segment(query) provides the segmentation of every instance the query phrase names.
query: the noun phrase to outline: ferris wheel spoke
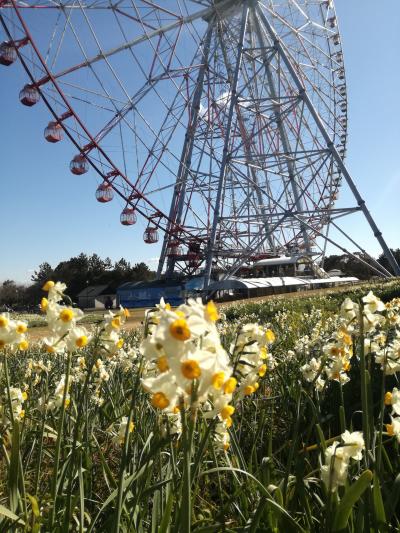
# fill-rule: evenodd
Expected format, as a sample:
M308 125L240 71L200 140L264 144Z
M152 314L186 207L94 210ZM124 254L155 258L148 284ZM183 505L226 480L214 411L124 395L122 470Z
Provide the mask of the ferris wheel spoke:
M101 50L100 53L94 56L85 58L85 60L53 74L51 78L57 79L80 70L80 69L89 67L100 61L104 61L114 55L134 47L146 41L151 41L151 39L160 35L164 35L171 31L200 19L211 16L215 12L215 8L211 7L196 13L182 17L177 18L177 20L171 23L162 26L149 32L146 32L120 45L107 50ZM39 86L49 81L46 77L36 82ZM84 11L84 4L79 1L79 5L77 6L81 12ZM226 5L228 0L221 3Z

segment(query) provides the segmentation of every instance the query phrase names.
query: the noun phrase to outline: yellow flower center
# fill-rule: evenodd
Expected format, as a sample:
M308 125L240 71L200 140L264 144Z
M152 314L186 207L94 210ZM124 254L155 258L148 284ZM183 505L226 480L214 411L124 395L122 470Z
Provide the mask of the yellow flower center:
M43 297L41 300L40 306L40 310L43 312L45 312L46 311L48 307L48 303L49 303L47 298Z
M125 317L126 318L130 317L130 313L128 309L127 308L123 308L123 313Z
M132 433L134 429L135 426L132 420L129 425L129 433Z
M46 345L46 352L49 353L55 353L55 351L56 351L54 347L50 345Z
M393 424L386 424L386 429L389 436L393 436L394 434L394 428Z
M169 370L168 360L166 356L160 356L157 360L156 364L159 371L159 372L163 373Z
M226 405L221 411L221 416L224 420L228 420L231 416L234 413L235 409L234 407L230 405Z
M120 317L116 317L112 319L111 324L114 329L119 329L121 326L121 321Z
M230 377L225 383L223 387L224 393L228 394L232 394L234 391L237 385L237 381L234 377Z
M181 364L181 371L185 378L193 380L199 378L201 374L201 370L199 365L197 361L195 360L187 360Z
M214 374L211 379L211 382L214 388L218 390L221 389L222 385L223 385L225 376L224 372L221 371Z
M173 408L172 412L175 414L178 414L180 411L179 405L178 407L177 405Z
M339 352L339 350L336 346L332 346L330 349L330 355L335 356L337 356Z
M256 390L254 386L249 385L245 387L243 391L246 396L253 394L255 391Z
M26 332L27 331L27 327L26 324L18 324L16 328L16 332L19 334L22 334Z
M70 404L70 399L68 398L67 397L64 404L66 409L68 409L68 408Z
M59 318L65 323L71 322L74 316L74 312L70 309L63 309L60 313Z
M123 339L119 339L117 343L117 347L120 349L122 348L124 344L124 340Z
M232 426L233 422L232 418L229 416L228 416L225 421L227 429L228 428L230 428Z
M154 407L161 409L165 409L169 404L170 403L168 399L165 394L161 392L156 392L152 397L151 402Z
M230 445L229 443L224 443L223 447L224 451L227 451L229 449Z
M261 377L265 376L265 375L267 371L267 366L268 365L264 364L260 366L258 371L258 375Z
M262 359L266 359L267 357L268 351L266 346L263 346L260 351L259 357Z
M350 346L352 343L352 339L351 335L347 334L346 333L343 337L343 341L346 345Z
M86 335L82 335L76 339L75 343L78 348L82 348L88 344L88 338Z
M22 397L25 402L28 398L28 395L26 391L25 390L22 394Z
M24 418L25 414L25 410L21 410L19 414L19 416L22 420Z
M219 318L219 316L217 308L213 301L211 301L207 303L206 308L206 314L209 320L213 322L217 321Z
M384 402L386 406L391 405L392 401L392 393L390 392L386 392L384 399Z
M4 316L0 316L0 327L3 328L7 327L7 326L9 322L9 320Z
M29 345L28 341L24 340L19 343L19 350L24 351L26 351L28 349Z
M55 286L55 282L50 280L46 282L42 288L42 290L46 291L47 292L52 288Z
M171 310L171 304L167 303L165 305L165 309L169 311Z
M170 326L169 330L172 337L180 341L185 341L189 339L191 335L190 330L185 319L184 318L180 318L176 320L170 325Z
M276 338L274 332L272 330L268 329L267 329L265 333L265 334L267 341L267 342L272 343L274 342Z
M351 366L349 361L347 361L343 363L343 369L346 373L347 372L350 370Z

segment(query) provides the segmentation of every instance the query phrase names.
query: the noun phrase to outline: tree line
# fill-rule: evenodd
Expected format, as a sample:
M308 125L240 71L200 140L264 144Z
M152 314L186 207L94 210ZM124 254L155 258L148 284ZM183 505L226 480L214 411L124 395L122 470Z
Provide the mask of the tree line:
M73 301L77 301L78 294L87 287L95 285L108 285L113 291L124 282L148 281L155 278L155 273L143 262L132 264L123 258L113 263L109 257L103 259L96 254L89 255L82 253L77 256L61 262L54 269L47 261L40 264L31 277L31 284L26 285L10 280L4 281L0 287L0 307L8 306L14 309L36 307L43 293L41 288L46 281L50 279L66 283L68 288L67 292Z
M54 268L47 262L41 264L31 277L31 284L27 286L11 280L4 281L0 286L0 308L7 306L14 309L25 308L37 308L38 302L43 294L41 288L47 280L52 279L66 283L68 288L68 294L73 301L77 301L77 295L85 288L92 285L109 285L112 291L125 282L147 281L155 278L155 272L150 270L148 266L143 262L131 264L123 258L113 263L110 258L101 259L97 254L87 255L82 253L77 256L61 262ZM378 274L370 267L373 263L367 254L356 252L354 257L345 254L326 256L323 266L326 272L335 269L341 270L347 276L353 276L365 281L372 278ZM393 273L391 268L383 254L376 260L390 272ZM400 249L391 250L396 260L400 265ZM357 257L364 262L359 261Z
M323 267L325 271L329 272L330 270L337 269L342 271L347 276L351 276L356 277L361 280L368 280L378 275L379 274L370 267L375 267L375 266L369 255L359 252L355 252L353 257L346 254L327 256L324 261ZM385 256L381 254L376 261L392 274L394 273ZM391 250L398 264L400 264L400 248Z

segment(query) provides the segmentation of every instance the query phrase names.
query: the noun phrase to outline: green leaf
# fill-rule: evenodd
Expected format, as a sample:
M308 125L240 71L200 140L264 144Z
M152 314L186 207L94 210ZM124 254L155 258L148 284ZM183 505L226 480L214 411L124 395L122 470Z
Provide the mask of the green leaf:
M9 486L9 498L11 510L14 512L17 510L19 497L18 490L19 466L19 445L20 447L19 438L19 424L16 420L13 425L11 455L10 459L9 476L8 484Z
M221 467L208 470L202 473L202 475L210 474L215 472L224 471L232 473L236 472L242 474L246 476L254 481L261 494L267 497L266 501L268 502L271 507L280 514L281 518L283 519L293 527L293 531L298 531L302 533L305 533L304 529L300 526L288 512L272 498L270 493L258 479L249 473L243 470L237 468L227 467Z
M108 497L104 502L94 519L88 530L88 533L95 531L94 527L97 521L103 512L116 498L118 494L118 489L115 489ZM137 480L146 472L147 468L150 468L153 462L154 461L150 461L150 462L146 464L137 472L125 478L123 482L123 491L127 490L132 483Z
M393 516L395 514L400 495L400 474L398 474L394 481L392 489L389 497L386 501L386 510L387 520L389 521Z
M174 497L173 490L169 487L169 492L167 500L160 525L158 529L158 533L166 533L169 531L169 527L170 521L173 505Z
M8 518L14 522L18 523L20 525L24 526L25 524L25 522L21 519L14 513L4 506L0 504L0 515L4 516L7 518Z
M321 448L322 452L325 452L327 446L326 445L325 437L319 424L316 424L315 427L319 444Z
M379 479L376 473L374 474L373 489L373 499L375 516L378 526L386 524L386 518L384 506L382 496Z
M249 533L257 533L260 521L265 508L267 503L266 497L262 497L264 498L261 498L259 503L253 515L252 519L248 522L246 530Z
M27 496L30 501L32 509L33 514L35 518L40 518L40 512L38 503L36 498L33 496L29 494L27 494Z
M353 507L370 484L373 477L371 470L366 470L361 475L358 480L349 487L336 510L333 522L333 531L341 531L346 527Z

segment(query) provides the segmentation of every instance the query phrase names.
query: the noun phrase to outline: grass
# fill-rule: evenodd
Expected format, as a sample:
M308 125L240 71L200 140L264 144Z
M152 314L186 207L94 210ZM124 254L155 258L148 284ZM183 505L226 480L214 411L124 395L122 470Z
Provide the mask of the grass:
M124 351L106 352L102 347L103 326L94 324L94 339L78 353L48 354L38 345L26 351L3 349L0 382L3 439L0 460L0 531L84 532L271 532L398 531L399 527L400 464L398 439L384 424L391 424L391 406L385 404L383 395L397 384L397 373L387 375L375 352L369 353L364 350L364 340L385 333L384 354L397 342L399 324L388 319L391 312L396 317L400 309L395 301L391 310L375 313L386 318L369 333L357 316L350 321L337 315L345 296L359 303L370 287L364 286L342 294L234 305L225 308L218 329L223 344L233 359L244 360L254 340L237 349L238 332L244 324L257 322L276 333L265 376L258 378L259 390L248 396L233 395L233 425L227 430L230 448L221 447L216 434L218 417L207 418L193 396L175 418L154 407L140 381L154 372L140 349L143 335L153 328L150 314L142 330L126 333ZM330 464L330 485L321 481L321 470L326 461L326 449L338 442L337 455L344 453L340 435L346 430L362 433L366 448L360 460L349 459L344 481L333 490L336 454ZM350 332L349 367L340 373L350 381L325 377L334 360L325 347L339 342L337 334L345 322ZM399 281L372 287L387 302L400 292ZM27 392L27 399L22 402L24 417L18 415L11 395L13 386ZM304 367L314 357L322 362L312 381L305 379ZM316 384L323 375L325 382L321 389ZM71 386L62 388L62 378ZM238 373L239 389L243 378Z

